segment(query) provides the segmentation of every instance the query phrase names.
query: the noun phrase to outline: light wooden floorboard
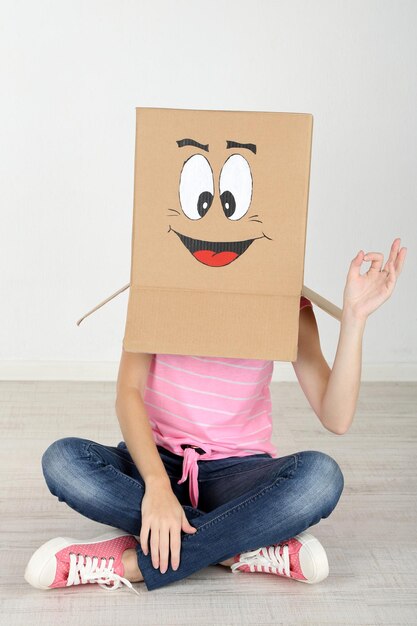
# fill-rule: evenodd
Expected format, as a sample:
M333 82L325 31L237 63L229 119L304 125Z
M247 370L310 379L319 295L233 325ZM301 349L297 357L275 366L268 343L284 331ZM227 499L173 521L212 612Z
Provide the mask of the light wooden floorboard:
M110 528L83 517L50 494L42 475L40 460L42 453L53 440L66 436L84 437L115 446L122 438L114 411L115 382L28 382L0 382L1 462L1 624L14 625L48 626L52 624L90 626L136 623L150 625L240 624L373 625L417 624L417 597L414 567L417 563L417 444L417 385L412 383L362 383L357 412L351 429L343 436L334 435L323 428L307 402L297 383L273 383L274 441L282 455L302 450L314 449L329 453L339 464L345 476L345 491L332 515L309 529L325 546L330 566L329 578L317 585L309 585L266 574L234 574L218 565L206 568L181 581L149 593L141 582L135 586L141 597L126 590L107 592L96 585L43 592L30 587L23 578L24 568L34 550L50 538L64 534L87 539Z

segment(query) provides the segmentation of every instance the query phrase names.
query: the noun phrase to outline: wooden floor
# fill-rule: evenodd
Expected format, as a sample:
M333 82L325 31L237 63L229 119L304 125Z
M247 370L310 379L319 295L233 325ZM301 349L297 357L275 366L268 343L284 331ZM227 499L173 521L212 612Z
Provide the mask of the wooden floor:
M9 625L82 625L94 626L116 624L176 625L217 624L221 625L254 624L356 625L417 624L417 472L417 386L412 383L362 383L357 413L350 432L340 437L323 429L297 383L273 383L274 439L281 455L308 449L324 451L334 457L344 473L345 489L333 514L309 529L326 548L331 572L326 580L316 585L309 585L267 574L234 574L219 566L210 566L181 581L150 592L140 583L135 585L141 597L126 589L108 592L95 585L47 591L36 590L26 583L23 574L27 562L35 549L50 538L64 534L85 539L110 529L81 516L50 494L42 475L40 459L45 448L57 438L76 435L114 446L122 439L114 411L115 384L106 382L0 382L1 438L1 623Z

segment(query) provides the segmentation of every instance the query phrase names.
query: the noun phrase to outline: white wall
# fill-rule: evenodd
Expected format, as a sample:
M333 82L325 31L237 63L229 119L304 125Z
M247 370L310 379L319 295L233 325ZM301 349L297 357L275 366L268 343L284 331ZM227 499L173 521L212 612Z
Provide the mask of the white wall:
M135 106L311 112L314 116L314 134L304 283L341 306L348 267L358 250L387 252L397 235L408 249L406 264L391 298L368 318L363 350L364 372L389 371L389 377L415 377L417 360L416 301L417 165L416 2L377 0L290 0L210 0L141 1L125 0L44 0L32 1L2 0L0 11L1 96L0 101L1 240L0 377L49 377L113 377L121 351L127 302L127 291L76 327L75 321L98 302L129 281L133 182ZM339 324L316 308L323 351L330 364L336 352Z

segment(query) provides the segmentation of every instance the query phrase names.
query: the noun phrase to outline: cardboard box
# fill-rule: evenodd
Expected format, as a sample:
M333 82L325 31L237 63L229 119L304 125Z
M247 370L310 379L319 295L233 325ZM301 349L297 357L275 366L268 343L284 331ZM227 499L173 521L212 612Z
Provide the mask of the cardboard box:
M313 120L313 115L305 113L171 109L137 107L136 113L135 179L130 283L95 308L95 310L130 286L123 346L129 352L162 353L287 361L295 361L297 357L300 296L304 295L337 319L342 318L340 309L303 285Z

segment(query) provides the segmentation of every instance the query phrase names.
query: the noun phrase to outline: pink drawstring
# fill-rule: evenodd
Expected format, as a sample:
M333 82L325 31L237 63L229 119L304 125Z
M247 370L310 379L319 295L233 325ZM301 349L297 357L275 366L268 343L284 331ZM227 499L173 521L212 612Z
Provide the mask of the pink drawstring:
M181 485L189 476L189 489L190 499L193 507L197 507L199 494L198 487L198 466L197 461L200 456L193 447L188 447L184 449L183 471L181 479L176 483Z

